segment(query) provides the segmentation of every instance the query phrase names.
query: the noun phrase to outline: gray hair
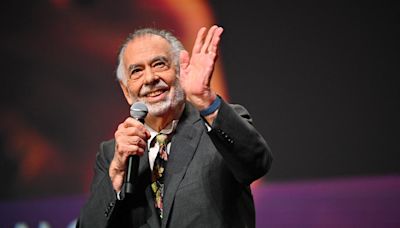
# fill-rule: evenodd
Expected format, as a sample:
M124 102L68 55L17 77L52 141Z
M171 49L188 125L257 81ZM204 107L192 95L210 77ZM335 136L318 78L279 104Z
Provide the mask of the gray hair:
M170 32L165 30L161 30L152 28L143 28L134 31L133 33L129 34L125 41L122 45L118 54L118 60L116 72L117 79L123 82L126 86L127 82L127 78L126 73L124 67L123 57L128 43L132 41L136 38L141 37L147 35L156 35L161 37L165 39L171 46L172 62L175 66L177 75L179 75L179 59L180 51L184 50L182 43Z

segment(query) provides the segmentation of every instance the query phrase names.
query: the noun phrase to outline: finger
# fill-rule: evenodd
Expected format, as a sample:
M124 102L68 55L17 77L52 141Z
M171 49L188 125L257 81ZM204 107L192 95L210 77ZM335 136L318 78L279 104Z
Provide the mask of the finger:
M218 27L214 33L211 43L209 46L208 52L215 53L217 53L219 41L220 41L221 35L223 32L224 31L222 27Z
M140 121L135 119L131 117L128 117L123 123L123 125L125 128L129 127L133 127L144 128L143 122L142 124Z
M144 149L136 145L130 145L131 151L131 155L133 155L142 156L144 153Z
M117 130L114 135L115 139L120 142L130 142L131 139L132 141L132 137L136 137L140 138L144 140L149 140L147 139L151 136L150 135L147 131L148 130L141 130L134 127L129 127L127 128L122 128Z
M213 26L212 26L209 30L202 47L201 52L204 53L208 50L208 46L209 46L212 39L213 35L215 31L218 27L215 25Z
M137 136L132 136L134 137L127 137L126 143L130 145L136 145L144 149L145 148L147 144L146 145L146 141L141 138Z
M146 140L150 139L151 135L149 131L146 129Z
M145 129L134 127L129 127L127 128L126 128L121 131L121 135L130 137L135 136L139 137L145 140L149 139L148 138L147 130Z
M117 131L126 132L127 129L129 129L128 131L131 133L135 133L131 131L133 130L131 129L136 129L138 133L139 132L143 132L147 131L147 130L144 125L144 124L137 120L131 117L128 117L124 122L119 125Z
M125 161L127 157L131 155L135 155L142 156L144 153L144 149L140 147L137 145L130 145L124 144L122 145L118 145L117 150L117 156L119 156L121 161Z
M144 153L144 149L136 145L129 145L128 148L130 153L129 154L129 155L133 155L142 156Z
M205 35L206 29L205 27L202 27L198 32L195 42L195 43L192 50L192 54L197 53L199 53L200 52L202 47L203 41Z

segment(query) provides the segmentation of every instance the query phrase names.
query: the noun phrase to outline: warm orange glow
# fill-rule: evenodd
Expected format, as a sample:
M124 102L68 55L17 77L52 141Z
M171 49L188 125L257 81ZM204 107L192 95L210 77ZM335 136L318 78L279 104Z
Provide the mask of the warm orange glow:
M124 4L118 4L112 1L95 1L90 4L68 0L50 0L48 4L34 11L35 19L32 23L34 31L28 30L22 35L17 36L19 41L24 41L23 37L29 37L29 42L18 42L9 48L17 53L27 53L39 62L51 65L50 69L69 69L81 77L83 82L104 83L103 87L111 87L115 76L114 68L117 61L117 53L120 46L128 34L138 28L152 26L158 28L171 30L182 42L190 53L198 31L202 26L209 27L215 23L213 13L207 1L199 0L186 1L182 0L138 0L124 1ZM93 154L97 148L93 141L99 140L89 134L84 142L78 146L74 145L69 148L62 142L56 142L48 132L44 133L36 124L41 124L42 119L33 125L26 116L14 116L10 114L0 122L0 126L7 129L7 157L18 164L16 177L19 182L15 185L40 189L43 183L51 182L56 177L70 177L78 173L81 174L79 186L83 186L87 192L92 175ZM116 104L112 98L108 100L93 100L90 106L78 106L70 112L75 112L79 119L66 121L79 121L83 128L91 130L91 119L83 113L91 109L97 110L101 107L107 106L106 114L107 118L103 119L96 117L103 127L103 122L114 124L121 120L127 113L121 112L121 104ZM214 90L225 99L229 100L221 62L217 60L211 84ZM72 89L67 86L65 91L72 90L65 94L60 93L53 99L64 99L71 101L77 99L70 94L77 92L76 96L84 96L88 93L94 93L85 91L79 86ZM112 136L115 128L111 128L110 133L106 130L100 134L102 140ZM98 78L96 64L101 65L104 73L101 77L102 82L97 82ZM42 95L47 91L36 91L39 98L47 96ZM71 155L71 148L79 148L72 153L79 154L79 157ZM110 97L120 95L123 100L122 94L109 94ZM74 165L74 170L70 168L70 163ZM111 79L104 80L105 75ZM12 126L7 123L17 123ZM41 109L44 113L48 109ZM32 103L39 102L33 99ZM60 85L62 89L66 85Z
M207 2L208 1L198 0L187 1L183 0L152 0L150 5L148 0L145 0L146 4L153 7L163 5L165 11L169 11L177 19L175 20L179 23L175 26L180 28L182 36L181 39L184 45L190 53L198 31L201 27L211 27L215 22L213 14L211 9ZM214 73L211 84L212 88L227 101L229 98L227 87L224 78L222 65L220 59L218 60L215 67ZM219 59L222 57L219 55ZM222 40L223 43L223 37Z
M8 142L7 146L8 152L7 156L15 160L19 161L18 172L18 180L23 184L29 185L35 183L35 181L41 178L62 173L64 168L63 163L63 159L58 150L51 145L49 141L36 130L28 125L29 124L15 112L9 111L11 112L3 112L1 115L0 127L8 132Z

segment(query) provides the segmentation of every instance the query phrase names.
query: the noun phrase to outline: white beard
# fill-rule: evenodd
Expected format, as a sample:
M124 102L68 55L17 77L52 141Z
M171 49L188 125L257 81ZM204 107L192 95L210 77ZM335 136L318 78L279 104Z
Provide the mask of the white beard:
M139 98L138 100L146 104L149 113L153 116L161 116L168 112L169 111L175 109L181 105L185 100L185 94L180 84L179 79L176 79L174 85L174 93L172 94L168 94L165 100L155 103L149 103L144 99ZM145 90L150 90L158 86L167 86L165 82L161 80L155 85L151 85L151 86L144 87L141 89L141 93L144 93Z

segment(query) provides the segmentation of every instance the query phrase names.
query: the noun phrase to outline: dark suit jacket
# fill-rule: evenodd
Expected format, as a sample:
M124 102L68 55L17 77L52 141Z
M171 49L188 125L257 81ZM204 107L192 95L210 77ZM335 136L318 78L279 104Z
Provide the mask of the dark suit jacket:
M222 101L220 109L209 133L206 128L203 120L196 109L191 104L187 103L172 140L169 159L166 168L164 206L164 218L160 224L155 208L150 186L151 176L147 152L140 158L139 175L135 185L134 194L123 196L123 200L117 200L108 172L109 166L113 157L115 141L103 142L97 155L94 179L92 183L90 198L82 210L77 226L98 228L105 227L246 227L255 227L255 212L252 194L249 185L268 171L272 160L271 154L266 142L253 126L249 113L240 105L229 105Z

